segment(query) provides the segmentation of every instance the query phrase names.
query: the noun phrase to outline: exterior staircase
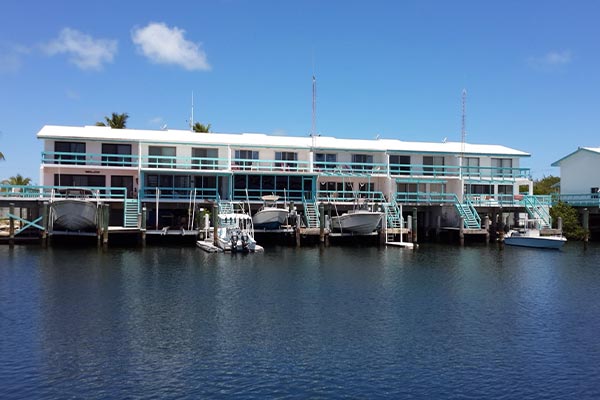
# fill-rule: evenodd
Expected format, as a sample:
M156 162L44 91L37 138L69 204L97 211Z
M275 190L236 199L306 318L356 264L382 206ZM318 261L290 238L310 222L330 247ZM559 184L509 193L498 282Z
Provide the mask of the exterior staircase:
M307 228L320 228L320 217L318 207L316 200L308 200L303 197L304 214L306 219Z
M383 203L383 207L386 215L387 227L393 229L398 229L402 227L402 218L399 207L395 201L389 203Z
M455 196L455 207L458 212L460 217L464 219L464 228L469 229L481 229L481 219L472 203L468 199L464 202L460 202L457 196Z
M125 199L124 204L124 222L123 226L126 228L138 228L138 216L139 212L138 201L135 199Z
M547 229L551 228L551 218L549 212L549 205L545 205L540 202L536 196L532 195L528 195L523 197L523 203L528 213L529 217L538 221L539 229Z

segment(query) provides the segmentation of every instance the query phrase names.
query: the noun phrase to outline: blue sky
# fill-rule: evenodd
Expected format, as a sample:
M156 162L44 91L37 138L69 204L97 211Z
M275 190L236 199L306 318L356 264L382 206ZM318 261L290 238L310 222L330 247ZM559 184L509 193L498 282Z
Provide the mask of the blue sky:
M467 141L471 143L502 144L533 154L522 163L538 178L560 172L549 165L580 146L600 146L600 2L590 1L508 1L496 2L474 1L260 1L132 2L118 1L28 2L7 0L3 2L0 29L0 148L7 160L0 162L0 179L20 173L38 182L41 146L35 135L44 124L91 125L113 112L127 112L130 116L128 127L144 129L187 128L192 90L195 97L195 120L211 124L214 132L256 132L302 136L311 132L312 72L318 80L317 131L323 135L353 138L393 138L409 141L461 141L461 89L467 89Z

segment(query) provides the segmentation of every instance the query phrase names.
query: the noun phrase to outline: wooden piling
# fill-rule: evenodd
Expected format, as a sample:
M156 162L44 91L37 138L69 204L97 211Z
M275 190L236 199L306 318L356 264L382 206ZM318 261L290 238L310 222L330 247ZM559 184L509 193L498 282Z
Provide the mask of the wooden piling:
M584 208L583 211L583 228L585 232L584 235L584 245L586 249L589 239L589 212L588 208Z
M141 230L141 243L144 248L146 244L146 240L147 220L147 209L146 207L142 207L141 218L140 224Z
M323 203L319 203L318 207L319 213L319 229L320 227L319 235L319 239L320 243L324 243L325 241L325 220L324 209L324 205Z
M218 205L215 203L213 203L212 210L212 215L213 235L213 243L216 247L218 244Z
M42 244L45 248L47 245L48 234L49 212L49 204L48 202L44 202L42 206L42 224L43 228L41 234Z
M462 217L460 218L459 237L460 245L463 246L464 246L464 217Z
M486 244L489 244L490 238L490 220L488 215L487 214L484 218L484 225L486 233Z
M11 247L14 246L15 228L15 223L13 215L14 215L14 203L9 203L9 211L10 215L9 220L9 244Z
M107 246L108 244L109 232L108 228L109 226L109 216L110 208L109 204L102 204L103 223L102 242L103 246Z
M412 222L412 241L413 243L417 243L418 239L418 232L417 213L417 209L415 206L412 211L412 217L413 215Z

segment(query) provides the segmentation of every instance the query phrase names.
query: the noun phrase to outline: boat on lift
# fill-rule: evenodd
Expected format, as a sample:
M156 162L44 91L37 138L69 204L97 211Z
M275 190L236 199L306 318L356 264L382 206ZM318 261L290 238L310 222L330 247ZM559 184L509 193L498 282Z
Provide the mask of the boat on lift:
M97 227L98 203L98 191L87 188L73 188L58 189L53 192L50 206L53 219L53 230L77 232L95 231Z
M375 211L366 204L356 206L353 210L350 210L343 214L331 217L331 226L333 230L357 234L369 234L375 231L380 227L384 213L380 211Z
M280 228L281 226L285 224L288 218L289 212L286 207L282 208L278 206L279 195L266 195L261 197L264 204L252 217L253 224L255 229L267 229L271 230Z

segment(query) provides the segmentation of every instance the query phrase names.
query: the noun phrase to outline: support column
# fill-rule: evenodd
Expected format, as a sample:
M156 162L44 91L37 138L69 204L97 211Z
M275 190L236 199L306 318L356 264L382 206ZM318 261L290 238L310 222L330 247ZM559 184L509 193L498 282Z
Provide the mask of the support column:
M42 224L43 228L41 236L42 240L42 244L45 248L47 245L48 233L49 211L49 204L48 202L44 202L42 206Z
M216 247L217 246L218 242L218 205L215 203L213 203L212 210L212 216L213 236L213 243Z
M13 216L14 214L14 203L9 203L9 213L11 214L9 218L9 243L10 247L14 247L15 228L15 224Z
M418 215L417 213L417 209L415 206L412 211L412 241L413 243L417 243L418 239L418 223L417 219Z
M141 234L142 245L144 248L146 244L146 240L147 220L147 208L142 206L141 219L140 223L141 231L142 229Z
M488 215L487 214L484 218L484 225L486 233L486 244L489 244L490 238L490 220Z
M459 237L460 245L463 246L464 246L464 217L462 217L460 218Z
M325 241L325 231L324 233L325 224L324 205L323 203L319 203L318 207L319 213L319 228L320 226L319 237L320 243L324 243Z
M589 211L587 208L583 208L583 228L585 232L584 235L584 248L587 248L587 246L589 238Z

